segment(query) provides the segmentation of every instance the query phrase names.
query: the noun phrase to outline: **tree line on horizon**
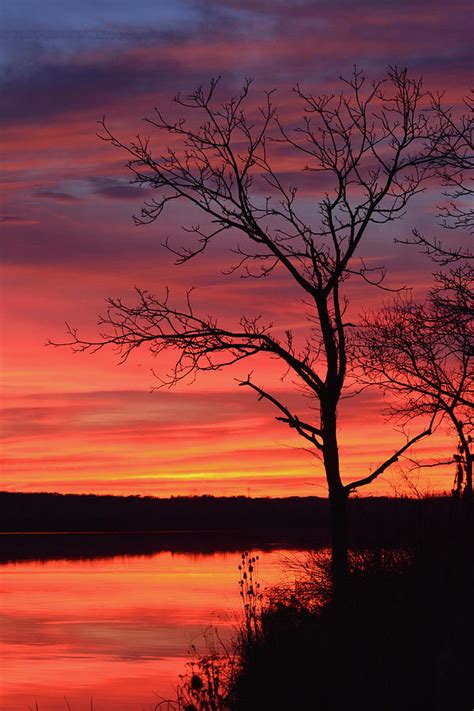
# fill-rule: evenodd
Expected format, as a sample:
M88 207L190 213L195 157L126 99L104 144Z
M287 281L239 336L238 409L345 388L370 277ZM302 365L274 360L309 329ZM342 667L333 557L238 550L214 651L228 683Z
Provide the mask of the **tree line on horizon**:
M232 530L243 532L254 529L301 529L325 534L329 527L329 508L327 499L320 497L291 497L273 498L269 497L251 498L243 496L223 497L207 495L163 498L144 496L123 496L90 494L28 493L0 491L0 530L4 532L105 531L161 531ZM393 527L394 531L409 525L417 515L421 504L424 511L440 512L449 509L449 500L439 495L421 501L412 498L370 497L351 500L351 514L359 531L366 528L365 517L377 518L379 530L387 522L386 528Z

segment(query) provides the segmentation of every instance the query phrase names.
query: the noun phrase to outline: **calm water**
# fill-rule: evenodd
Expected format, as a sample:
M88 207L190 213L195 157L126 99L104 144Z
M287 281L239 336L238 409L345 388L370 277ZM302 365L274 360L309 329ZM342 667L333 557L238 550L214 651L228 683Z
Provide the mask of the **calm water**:
M160 697L171 697L179 675L184 670L190 646L205 649L203 634L208 626L216 626L224 639L231 634L240 610L238 591L238 553L199 554L161 552L151 555L120 556L91 560L57 560L7 563L0 566L2 593L1 634L2 646L0 710L5 711L26 711L37 703L40 711L66 711L65 696L73 711L89 711L92 697L96 711L140 711L153 709ZM263 586L272 584L282 577L282 550L260 551L259 578Z

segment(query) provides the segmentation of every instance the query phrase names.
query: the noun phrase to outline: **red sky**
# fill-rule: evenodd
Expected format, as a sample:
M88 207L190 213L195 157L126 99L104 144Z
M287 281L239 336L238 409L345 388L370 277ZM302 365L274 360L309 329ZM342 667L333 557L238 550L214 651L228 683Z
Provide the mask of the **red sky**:
M218 73L229 95L248 76L255 78L252 101L258 102L263 88L278 88L275 98L283 116L292 118L299 112L290 89L297 81L318 93L336 89L339 75L356 63L372 78L379 78L390 64L407 65L414 76L422 75L429 89L446 89L446 101L457 107L468 88L472 68L470 7L466 1L389 3L382 0L318 2L182 0L171 4L146 0L137 8L125 2L49 2L41 5L23 0L3 10L1 90L2 158L1 213L2 253L1 296L3 489L23 491L102 492L164 495L197 493L270 495L326 493L321 463L303 450L294 434L275 421L272 410L236 385L234 378L248 374L248 364L227 372L199 377L195 384L150 394L154 381L146 354L118 368L114 354L74 355L67 349L44 348L48 339L63 341L65 319L92 336L105 297L129 294L134 285L159 292L166 284L179 299L190 285L198 286L199 302L205 313L218 312L227 319L264 312L281 327L301 327L301 309L289 286L279 276L263 284L221 277L229 257L220 248L178 269L161 244L167 235L178 235L187 215L172 209L153 226L136 228L131 219L144 197L130 184L123 157L96 137L97 121L105 114L112 129L127 139L142 129L140 120L158 106L174 111L170 100L177 91L188 92ZM340 431L345 478L359 477L390 454L404 439L381 415L384 403L375 391L342 405ZM410 248L393 244L393 237L409 234L413 227L440 236L434 206L439 195L432 190L420 197L403 222L369 237L366 255L387 265L390 285L408 284L421 295L429 283L432 265ZM381 302L387 295L354 285L351 291L353 313ZM449 489L454 472L436 468L421 475L422 489ZM275 383L291 399L291 383L280 383L274 362L254 365L261 382ZM453 450L442 432L418 448L418 456L431 457ZM401 471L397 469L370 491L392 493ZM290 180L301 168L288 156L285 165ZM308 208L318 197L307 184L303 196Z

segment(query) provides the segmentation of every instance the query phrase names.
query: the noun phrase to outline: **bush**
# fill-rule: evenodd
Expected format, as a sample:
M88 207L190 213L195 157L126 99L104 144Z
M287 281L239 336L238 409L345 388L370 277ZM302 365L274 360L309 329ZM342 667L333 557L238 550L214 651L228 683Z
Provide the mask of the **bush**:
M351 571L343 600L336 605L331 600L328 558L313 555L308 558L294 587L274 590L260 610L259 635L242 635L240 641L240 664L228 696L232 711L294 710L335 711L350 709L394 711L417 709L440 711L471 709L474 696L471 683L473 617L471 599L473 588L473 568L471 524L455 526L442 537L431 533L413 549L365 550L352 554Z

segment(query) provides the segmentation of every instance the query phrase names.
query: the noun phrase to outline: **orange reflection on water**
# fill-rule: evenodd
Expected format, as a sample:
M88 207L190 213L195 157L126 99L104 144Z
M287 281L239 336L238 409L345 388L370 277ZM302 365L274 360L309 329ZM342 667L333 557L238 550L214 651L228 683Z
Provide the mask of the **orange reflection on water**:
M92 697L95 711L139 711L153 709L161 697L173 697L173 688L189 659L188 651L193 644L205 649L204 632L209 625L217 627L221 637L226 638L232 633L240 606L238 591L238 553L221 553L208 556L163 552L150 556L124 557L86 561L56 561L2 565L2 633L1 711L25 711L38 703L39 711L66 711L66 699L73 711L89 710ZM280 575L280 551L261 553L260 579L263 585L273 584Z

